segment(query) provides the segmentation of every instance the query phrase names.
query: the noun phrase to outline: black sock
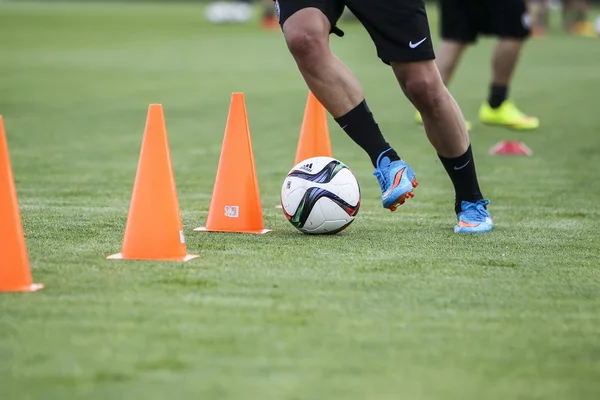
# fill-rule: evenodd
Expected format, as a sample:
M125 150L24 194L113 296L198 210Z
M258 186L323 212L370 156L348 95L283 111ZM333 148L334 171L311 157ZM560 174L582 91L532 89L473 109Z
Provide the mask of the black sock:
M470 144L467 150L462 156L454 158L445 158L438 155L448 174L455 188L455 210L457 214L461 211L461 201L475 202L483 198L479 186Z
M401 159L386 141L365 100L359 104L346 114L340 117L334 119L352 140L368 153L374 166L377 167L377 160L380 154L386 151L386 155L393 162Z
M490 106L495 109L499 107L507 99L508 91L508 85L501 85L491 84L490 91L488 101Z

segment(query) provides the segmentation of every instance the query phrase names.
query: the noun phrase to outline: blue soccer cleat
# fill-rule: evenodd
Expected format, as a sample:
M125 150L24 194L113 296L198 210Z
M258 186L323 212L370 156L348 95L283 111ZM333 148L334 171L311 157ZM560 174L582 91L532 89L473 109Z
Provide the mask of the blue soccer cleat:
M465 201L461 202L461 211L457 216L458 222L454 229L454 233L479 233L488 232L493 229L493 222L489 213L485 207L490 204L490 200L480 200L474 203Z
M413 189L417 187L418 183L414 173L408 164L401 160L392 162L389 157L383 155L386 153L384 151L379 157L377 161L377 167L373 173L378 180L382 191L382 199L383 207L388 209L393 212L409 198L414 197Z

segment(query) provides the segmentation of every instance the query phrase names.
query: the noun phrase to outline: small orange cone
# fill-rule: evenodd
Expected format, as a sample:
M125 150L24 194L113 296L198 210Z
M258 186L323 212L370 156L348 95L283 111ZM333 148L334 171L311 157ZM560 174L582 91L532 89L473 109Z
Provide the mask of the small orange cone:
M309 91L299 140L294 165L304 160L314 157L321 156L332 157L332 153L328 125L326 110L313 94Z
M519 141L502 141L492 147L489 151L490 154L495 155L506 155L527 156L531 156L533 153L531 149L524 143Z
M149 107L144 135L124 237L121 253L109 256L108 259L153 260L168 261L186 261L198 257L197 255L187 255L175 183L174 179L162 105L152 103Z
M2 117L0 115L0 292L32 292L43 288L43 284L33 284L32 280L22 223L9 155L8 148Z
M328 125L326 110L310 90L309 91L295 158L294 165L296 165L302 161L311 158L321 156L332 157L332 153ZM279 203L275 208L283 208Z
M233 93L231 100L229 113L212 197L207 220L205 227L198 228L194 231L215 232L229 232L263 234L270 231L264 228L264 223L259 193L244 97L243 93Z

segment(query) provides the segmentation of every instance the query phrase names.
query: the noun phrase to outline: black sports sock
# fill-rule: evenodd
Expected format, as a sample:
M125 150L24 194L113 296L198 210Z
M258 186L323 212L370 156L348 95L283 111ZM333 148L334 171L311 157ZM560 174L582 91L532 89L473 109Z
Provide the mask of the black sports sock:
M363 100L360 104L346 114L334 119L352 140L368 153L374 166L377 167L377 159L382 152L387 151L386 155L393 162L401 159L386 141L365 100Z
M454 158L446 158L439 155L438 156L445 168L454 186L456 195L455 202L455 210L457 214L461 211L461 201L475 202L483 198L479 186L473 157L470 144L467 150L462 156Z
M508 93L508 85L501 85L491 84L490 91L488 101L490 106L495 109L499 107L507 99Z

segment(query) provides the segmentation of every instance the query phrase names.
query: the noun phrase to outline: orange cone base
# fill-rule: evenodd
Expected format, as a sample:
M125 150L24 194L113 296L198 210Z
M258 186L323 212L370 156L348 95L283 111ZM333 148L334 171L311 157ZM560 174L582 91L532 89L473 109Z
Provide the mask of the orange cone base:
M128 260L151 261L174 261L185 262L199 257L199 255L186 255L185 257L167 258L156 259L152 258L146 258L128 257L124 256L121 252L117 254L114 254L107 257L107 259L116 260Z
M222 230L209 230L208 228L204 227L200 227L195 229L194 230L194 231L205 232L212 232L233 233L237 233L258 234L264 234L272 231L273 230L265 229L257 231L236 231L230 230L232 231Z
M0 288L0 292L34 292L40 290L44 288L44 284L34 284L36 283L29 285L15 288L3 289L5 288Z
M506 155L527 156L531 156L533 152L525 143L518 141L502 141L492 147L488 152L492 155Z

